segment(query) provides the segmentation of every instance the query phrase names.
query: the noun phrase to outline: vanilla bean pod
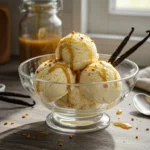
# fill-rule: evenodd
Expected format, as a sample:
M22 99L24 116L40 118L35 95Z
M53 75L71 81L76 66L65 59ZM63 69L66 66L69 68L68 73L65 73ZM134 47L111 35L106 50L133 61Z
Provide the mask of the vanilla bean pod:
M9 103L22 105L32 107L35 105L35 101L33 101L33 104L30 104L24 101L13 98L11 98L4 96L0 96L0 101L8 102Z
M30 96L29 95L19 94L21 93L9 92L0 92L0 95L7 96L13 96L17 97L30 98Z
M132 47L126 52L115 61L111 64L114 66L114 67L121 63L123 60L129 56L134 52L142 45L145 43L143 42L147 42L146 41L150 36L150 31L148 30L149 31L145 31L149 34L147 36L135 45Z
M117 57L121 52L122 50L125 46L129 40L131 36L134 31L134 27L132 27L130 32L124 39L120 44L113 54L111 56L108 62L113 63Z

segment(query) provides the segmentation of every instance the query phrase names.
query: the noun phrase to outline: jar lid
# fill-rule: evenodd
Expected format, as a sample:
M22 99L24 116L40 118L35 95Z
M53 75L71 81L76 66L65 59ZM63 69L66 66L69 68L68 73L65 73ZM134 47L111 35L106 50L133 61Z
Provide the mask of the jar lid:
M28 6L35 5L39 6L43 6L47 7L53 4L54 5L58 4L57 3L57 0L24 0L24 5Z
M57 11L61 11L62 9L63 4L63 0L23 0L23 4L21 10L23 12L27 10L31 11L35 11L35 10L40 12L47 11L51 9L56 9Z

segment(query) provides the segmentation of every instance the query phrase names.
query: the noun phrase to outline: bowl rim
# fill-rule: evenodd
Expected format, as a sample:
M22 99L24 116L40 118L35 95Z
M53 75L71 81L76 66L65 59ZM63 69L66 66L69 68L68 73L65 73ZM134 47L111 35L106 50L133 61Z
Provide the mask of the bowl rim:
M51 54L47 54L34 57L27 60L23 62L19 65L18 70L19 74L20 74L25 77L31 80L36 81L47 83L55 84L68 85L76 86L83 85L87 85L102 84L118 82L131 79L132 78L139 72L139 68L138 65L134 62L128 59L122 60L125 61L126 61L131 64L135 66L136 70L134 73L127 77L122 78L117 80L106 81L100 82L93 82L77 83L73 83L57 82L53 82L45 80L44 80L37 78L32 77L24 73L22 69L23 65L27 64L26 63L31 61L35 59L47 56L52 56L56 54L55 53ZM112 55L106 54L97 53L101 56L108 57L109 57Z

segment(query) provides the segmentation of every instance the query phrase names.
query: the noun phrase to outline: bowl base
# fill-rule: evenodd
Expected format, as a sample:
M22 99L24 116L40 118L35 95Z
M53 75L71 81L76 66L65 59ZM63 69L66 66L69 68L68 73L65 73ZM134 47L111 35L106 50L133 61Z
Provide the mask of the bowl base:
M49 114L46 119L47 126L55 130L60 132L75 133L84 133L91 132L103 129L109 126L110 122L110 120L109 116L105 113L101 113L95 116L89 117L71 117L65 116L65 117L59 114L53 112Z

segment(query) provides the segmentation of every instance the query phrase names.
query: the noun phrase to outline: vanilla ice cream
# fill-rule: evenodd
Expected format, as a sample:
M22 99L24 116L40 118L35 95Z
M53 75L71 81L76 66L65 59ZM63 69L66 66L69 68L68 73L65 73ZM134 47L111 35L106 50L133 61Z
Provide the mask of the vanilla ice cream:
M56 58L46 61L39 66L35 73L34 78L44 80L44 82L39 80L39 81L35 80L34 83L35 90L36 92L44 102L54 102L57 106L66 108L83 109L87 109L96 108L102 106L112 105L115 100L121 95L122 85L121 81L116 82L114 81L120 79L120 76L117 70L109 63L105 61L100 61L95 44L90 38L85 35L75 32L73 32L61 39L57 47L56 52ZM65 83L79 83L74 85L70 84L62 84Z
M80 93L80 91L78 87L74 87L69 94L66 95L54 103L57 105L57 106L65 108L69 108L68 107L76 109L89 109L96 108L101 105L100 104L100 103L97 102L89 99L84 96L84 95Z
M83 95L88 98L94 101L100 102L102 104L109 104L115 101L120 95L122 89L122 85L121 82L114 82L113 80L117 80L120 79L120 76L117 70L109 63L105 61L98 61L91 64L82 71L80 77L80 83L93 83L85 86L80 86L80 90ZM94 81L95 82L104 82L97 84L99 83L94 84ZM108 83L105 81L113 81L113 82Z
M58 84L61 83L75 83L75 80L76 76L72 70L68 67L68 65L62 62L59 62L55 60L47 60L39 66L35 73L34 78L36 79L40 79L45 81L34 81L34 85L36 93L38 93L42 98L48 102L52 102L57 100L61 98L65 95L71 90L70 87L65 84ZM53 83L54 81L55 83L55 84Z
M88 36L75 32L73 32L61 39L56 50L56 59L61 60L70 65L70 69L71 68L76 71L79 70L84 69L85 67L93 62L98 60L99 56L97 52L96 46L93 40L91 40Z

